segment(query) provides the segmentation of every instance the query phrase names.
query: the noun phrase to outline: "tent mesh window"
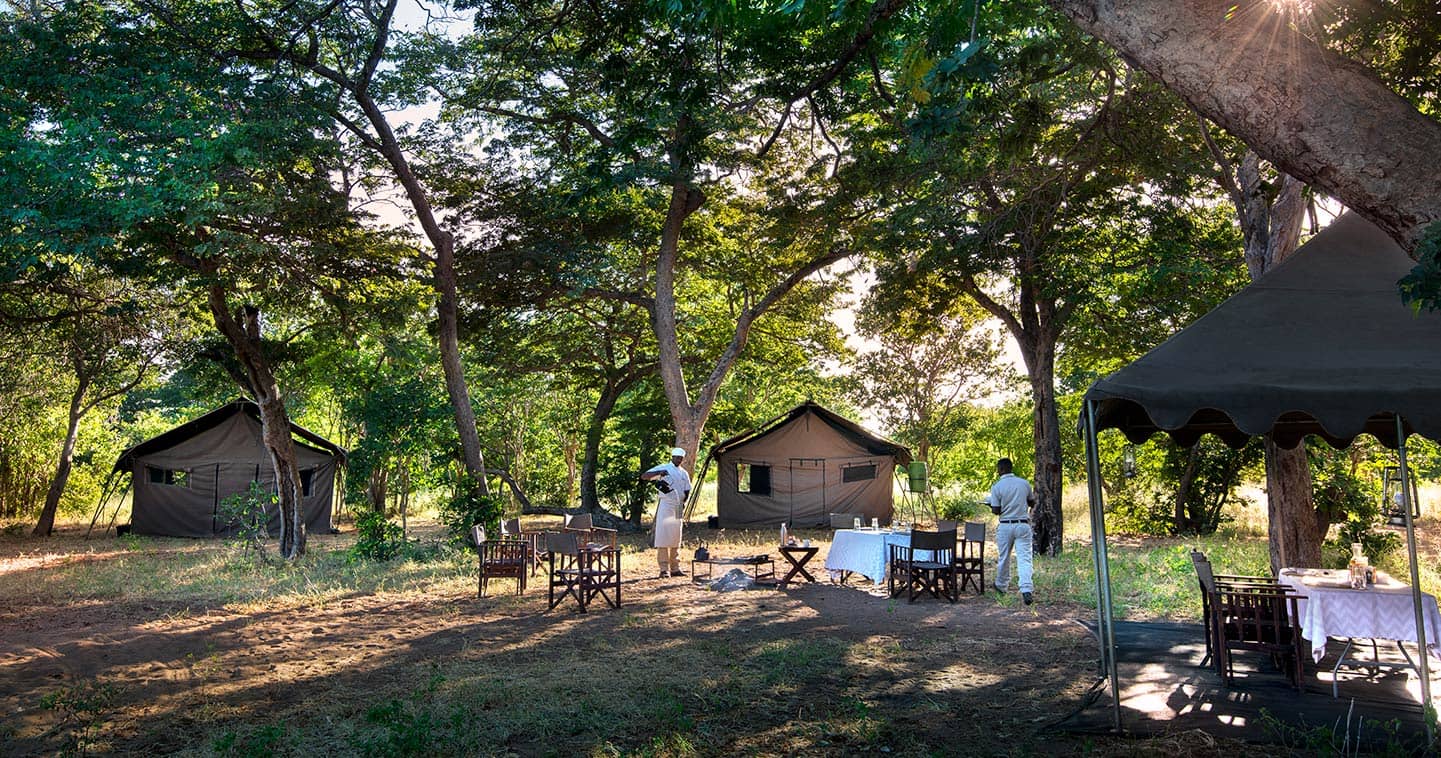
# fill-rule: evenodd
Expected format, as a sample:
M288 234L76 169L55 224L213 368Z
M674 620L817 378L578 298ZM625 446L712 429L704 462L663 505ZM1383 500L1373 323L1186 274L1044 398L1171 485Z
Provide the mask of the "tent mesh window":
M151 466L146 466L149 481L153 484L161 484L189 488L189 472L185 470L163 469Z
M866 464L842 467L842 482L851 482L875 479L877 474L877 466L874 464Z
M744 463L737 463L737 492L759 495L769 495L771 491L771 466L758 464Z
M302 497L308 497L312 495L312 484L315 469L305 469L300 471L301 491Z

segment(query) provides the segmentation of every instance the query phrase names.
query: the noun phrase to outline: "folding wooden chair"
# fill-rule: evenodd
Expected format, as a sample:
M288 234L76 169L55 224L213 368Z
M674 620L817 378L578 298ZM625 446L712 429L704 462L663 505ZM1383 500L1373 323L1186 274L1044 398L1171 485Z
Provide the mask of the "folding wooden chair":
M957 602L959 595L955 560L956 531L933 532L912 530L909 545L891 544L888 586L892 598L904 592L908 594L908 602L913 602L923 594L928 593L938 599L944 598L953 603Z

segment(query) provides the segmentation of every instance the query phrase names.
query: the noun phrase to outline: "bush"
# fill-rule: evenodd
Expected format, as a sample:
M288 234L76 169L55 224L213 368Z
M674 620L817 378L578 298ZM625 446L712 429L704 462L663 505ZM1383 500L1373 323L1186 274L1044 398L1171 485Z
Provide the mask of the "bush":
M354 557L372 560L387 561L403 552L406 545L403 533L400 527L390 522L384 514L372 509L364 509L357 513L355 523L358 535L357 542L351 547L351 553Z
M981 502L984 496L971 493L943 493L935 494L933 501L935 513L938 519L954 520L962 522L980 520L989 514L989 509Z
M227 530L234 529L232 537L242 550L253 551L261 558L266 557L265 546L269 537L267 526L269 519L268 510L279 506L277 494L268 491L258 482L252 481L246 491L224 498L219 504L219 515Z
M1118 533L1125 533L1164 536L1172 534L1174 525L1172 497L1157 489L1140 486L1117 488L1107 500L1108 528Z
M452 543L459 545L467 545L472 525L481 524L488 534L498 534L500 521L504 512L505 498L498 494L481 495L473 482L462 479L453 495L441 504L439 518L446 527Z

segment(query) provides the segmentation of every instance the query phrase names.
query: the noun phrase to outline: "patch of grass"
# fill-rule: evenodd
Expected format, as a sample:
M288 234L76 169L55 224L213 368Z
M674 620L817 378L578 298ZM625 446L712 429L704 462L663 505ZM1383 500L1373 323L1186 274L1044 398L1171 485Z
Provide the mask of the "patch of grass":
M255 727L243 727L238 731L227 731L212 741L212 748L215 753L226 756L234 756L238 758L268 758L279 754L294 743L285 726L272 724Z

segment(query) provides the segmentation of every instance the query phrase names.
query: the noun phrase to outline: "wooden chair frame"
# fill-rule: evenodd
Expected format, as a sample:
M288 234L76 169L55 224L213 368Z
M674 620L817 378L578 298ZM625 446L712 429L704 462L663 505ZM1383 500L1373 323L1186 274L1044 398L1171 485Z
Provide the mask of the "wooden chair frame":
M1286 587L1243 586L1218 584L1216 590L1210 594L1211 623L1216 655L1228 686L1234 682L1233 650L1268 652L1278 667L1285 661L1290 663L1285 669L1292 684L1299 692L1302 688L1302 649L1296 602L1304 597L1291 594Z
M932 597L957 602L959 595L956 565L956 534L955 530L935 532L912 530L910 545L890 544L888 587L891 598L905 592L911 604L923 594L929 593Z
M613 609L621 607L621 574L620 551L612 547L587 548L581 544L576 533L549 533L546 538L550 549L547 559L549 579L548 584L548 609L553 609L567 598L574 598L583 614L589 606L598 596Z
M514 578L517 583L517 594L523 594L526 587L526 574L530 561L529 547L524 541L507 539L497 540L486 540L483 528L477 525L472 531L472 538L477 541L478 569L478 597L485 597L489 581L496 578Z
M1268 577L1243 575L1215 574L1207 556L1200 551L1192 550L1191 556L1201 593L1202 607L1202 617L1204 621L1205 653L1202 664L1210 661L1217 672L1224 675L1223 661L1216 651L1216 633L1215 626L1212 622L1211 599L1218 587L1237 588L1248 588L1253 587L1265 590L1286 590L1285 586Z

